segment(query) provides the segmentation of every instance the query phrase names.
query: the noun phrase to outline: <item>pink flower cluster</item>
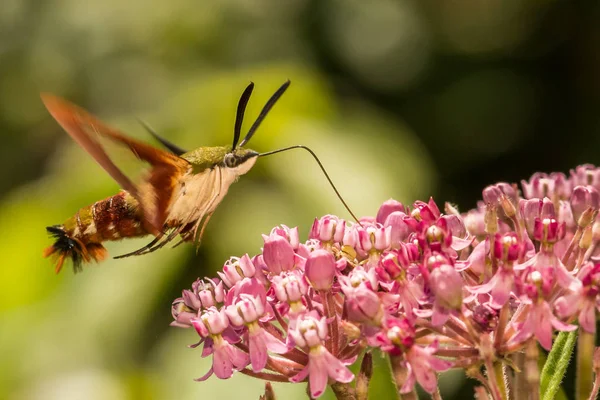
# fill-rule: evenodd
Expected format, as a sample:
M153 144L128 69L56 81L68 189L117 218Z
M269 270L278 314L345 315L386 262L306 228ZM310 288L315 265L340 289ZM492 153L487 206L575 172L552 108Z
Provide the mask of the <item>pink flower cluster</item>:
M376 348L389 355L400 393L412 392L416 382L430 394L437 390L437 373L448 369L488 366L536 341L547 350L551 348L553 332L577 329L576 320L586 332L596 332L596 311L600 302L600 263L594 263L599 254L600 224L596 219L600 205L600 169L587 164L571 171L570 178L561 173L536 174L522 184L522 196L516 185L500 183L487 187L477 208L462 214L446 203L443 214L434 200L413 202L412 208L390 199L379 208L376 217L366 217L353 224L330 214L314 221L308 240L300 243L298 228L276 227L264 239L262 254L230 258L216 278L198 280L173 303L174 326L194 327L203 345L202 357L212 356L213 366L201 380L213 375L226 380L236 371L270 381L309 382L311 397L318 398L330 383L350 383L356 376L346 367L367 351ZM485 384L495 398L494 384Z

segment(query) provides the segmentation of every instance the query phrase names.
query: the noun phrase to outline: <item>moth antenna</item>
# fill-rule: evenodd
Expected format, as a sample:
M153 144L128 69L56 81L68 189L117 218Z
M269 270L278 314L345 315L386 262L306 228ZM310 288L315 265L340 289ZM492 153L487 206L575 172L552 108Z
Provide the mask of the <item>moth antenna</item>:
M262 157L275 154L290 150L297 149L303 149L309 152L318 164L335 193L346 209L349 213L359 225L361 225L359 220L352 211L343 198L339 192L325 169L323 165L315 153L309 148L303 145L296 145L292 146L259 154L259 157Z
M137 118L138 121L145 129L150 134L166 148L174 154L180 156L187 152L187 151L172 143L167 140L159 135L145 122L139 118Z
M240 138L241 133L241 129L244 117L245 111L254 87L254 83L251 81L242 94L238 103L235 122L234 131L232 150L233 151L236 147Z
M275 104L291 84L290 80L287 80L271 97L267 102L261 111L259 115L251 127L243 140L240 144L240 147L243 147L249 141L256 131L270 110Z

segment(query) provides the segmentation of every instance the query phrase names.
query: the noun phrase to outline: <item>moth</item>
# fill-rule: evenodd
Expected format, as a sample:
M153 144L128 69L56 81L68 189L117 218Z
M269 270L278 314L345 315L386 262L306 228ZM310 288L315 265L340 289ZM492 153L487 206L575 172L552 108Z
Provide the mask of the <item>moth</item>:
M74 272L82 271L82 264L102 261L108 256L103 242L151 235L155 238L140 249L114 258L146 254L159 249L177 238L181 242L194 242L198 245L209 220L233 183L252 168L259 157L265 156L297 148L305 149L314 157L343 204L353 215L335 187L314 152L305 146L298 145L263 153L244 148L271 109L291 84L287 80L269 99L241 142L241 129L246 107L254 87L253 82L247 86L238 103L234 127L233 142L231 146L203 147L187 152L163 138L144 124L145 128L168 150L162 150L132 138L106 125L85 110L59 97L49 94L41 94L42 101L51 115L62 127L122 188L119 193L82 208L62 224L46 227L47 231L55 242L43 251L45 257L55 256L55 273L60 272L66 260L72 260ZM107 141L116 143L128 149L139 159L150 165L138 183L134 183L111 159L102 143Z

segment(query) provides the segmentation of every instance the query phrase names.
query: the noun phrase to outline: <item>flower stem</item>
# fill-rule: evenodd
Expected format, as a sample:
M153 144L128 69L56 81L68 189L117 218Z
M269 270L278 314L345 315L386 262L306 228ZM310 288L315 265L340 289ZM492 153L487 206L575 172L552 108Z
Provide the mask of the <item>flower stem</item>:
M578 340L577 355L576 390L576 399L587 399L592 391L593 383L593 371L592 362L594 351L595 334L589 333L582 329L580 329Z
M498 378L495 372L495 367L491 360L487 359L485 361L487 380L489 385L490 393L493 400L505 400L505 397L503 397L498 380Z
M522 398L522 393L525 393L526 386L524 369L525 359L523 352L517 352L512 355L512 361L514 365L518 370L513 369L513 377L514 375L513 384L515 400L518 400Z
M504 365L500 362L495 362L493 368L494 368L495 380L497 383L500 390L500 393L503 400L507 400L508 398L506 385L506 381L503 366Z
M596 400L598 396L598 393L600 389L600 374L596 372L595 377L592 391L588 399L589 400Z
M533 339L530 339L526 347L525 358L525 377L531 400L539 400L539 390L540 380L538 364L539 352L537 341Z
M360 370L358 375L356 379L356 388L357 400L368 400L368 389L369 383L373 373L373 366L372 355L370 352L366 352L363 357Z
M497 352L503 341L504 337L504 333L506 329L508 323L509 317L509 310L508 308L509 306L507 302L501 309L498 320L498 325L495 332L494 339L494 348Z
M418 400L418 396L415 389L414 389L408 393L401 393L401 389L408 378L408 371L403 362L402 356L394 356L390 355L390 359L392 374L397 390L398 399L405 400Z
M354 388L348 383L343 383L337 382L333 384L332 383L331 387L335 395L337 400L357 400L356 392Z
M323 301L323 305L325 314L328 320L333 319L329 325L330 334L326 341L326 347L333 355L337 356L339 349L339 333L336 309L334 300L332 292L330 291L322 291L320 294Z
M285 376L263 372L255 372L248 368L245 368L240 370L241 373L246 375L268 381L279 382L289 382L289 378Z
M473 357L479 355L479 350L471 347L472 348L441 348L436 351L436 355L444 357L454 357L458 358L469 357Z

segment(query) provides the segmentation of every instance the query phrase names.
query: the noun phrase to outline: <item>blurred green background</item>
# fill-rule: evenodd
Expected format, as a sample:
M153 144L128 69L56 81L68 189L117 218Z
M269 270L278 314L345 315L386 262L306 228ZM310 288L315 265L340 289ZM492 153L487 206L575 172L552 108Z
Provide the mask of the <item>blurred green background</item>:
M293 83L251 142L252 149L266 151L293 144L309 145L320 157L349 204L358 215L375 215L379 204L390 197L409 203L433 194L437 200L457 203L463 211L473 206L483 186L500 180L517 181L537 171L567 170L583 162L600 162L600 23L600 3L591 1L527 0L397 1L385 0L250 0L160 1L2 0L0 9L0 248L3 259L0 275L0 399L158 399L257 398L264 384L238 374L228 381L193 382L209 368L211 362L185 346L196 341L196 332L169 327L171 302L198 277L212 275L229 256L260 252L262 234L279 224L298 226L304 239L314 217L329 213L349 217L308 154L291 152L258 161L254 169L235 184L209 224L199 254L190 246L162 250L142 257L107 261L76 276L68 269L57 277L41 250L51 243L44 227L62 222L81 207L115 193L119 188L103 170L58 127L41 104L38 93L46 90L70 99L130 135L152 142L134 118L141 117L159 132L185 149L230 143L237 99L250 80L257 84L248 112L246 128L275 89L289 77ZM377 368L371 391L376 398L392 396L387 369ZM461 397L462 373L445 374L443 395ZM276 393L283 399L305 398L304 385L275 384ZM108 244L111 256L139 248L145 241L130 241Z

